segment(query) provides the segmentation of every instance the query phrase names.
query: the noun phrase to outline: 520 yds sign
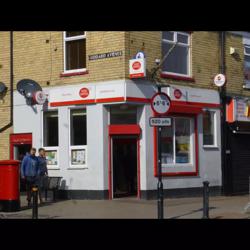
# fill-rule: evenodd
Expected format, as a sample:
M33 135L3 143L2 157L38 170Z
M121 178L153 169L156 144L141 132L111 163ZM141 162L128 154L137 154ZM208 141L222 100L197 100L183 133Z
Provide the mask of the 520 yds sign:
M163 118L155 117L151 117L149 121L151 127L152 126L171 126L171 118Z

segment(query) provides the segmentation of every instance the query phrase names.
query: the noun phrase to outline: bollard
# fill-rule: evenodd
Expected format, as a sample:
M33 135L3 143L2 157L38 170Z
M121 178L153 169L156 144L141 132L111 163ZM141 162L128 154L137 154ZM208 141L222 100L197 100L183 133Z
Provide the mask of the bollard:
M163 186L162 182L159 182L158 185L157 190L158 188L158 201L157 199L158 207L158 219L164 219L164 202L163 204L164 197L163 190Z
M209 183L208 181L204 181L203 184L203 219L209 219Z
M37 186L33 186L32 189L33 204L32 211L32 219L38 219L38 188Z

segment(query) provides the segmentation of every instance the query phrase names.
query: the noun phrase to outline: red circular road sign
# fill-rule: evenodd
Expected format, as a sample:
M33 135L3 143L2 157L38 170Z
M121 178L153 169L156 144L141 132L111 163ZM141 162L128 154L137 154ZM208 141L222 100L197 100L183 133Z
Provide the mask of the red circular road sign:
M168 113L171 106L171 101L170 97L166 94L164 93L157 93L152 97L151 102L151 107L154 112L159 115L166 115Z
M84 88L80 89L79 93L80 97L85 98L89 96L89 90L87 88Z

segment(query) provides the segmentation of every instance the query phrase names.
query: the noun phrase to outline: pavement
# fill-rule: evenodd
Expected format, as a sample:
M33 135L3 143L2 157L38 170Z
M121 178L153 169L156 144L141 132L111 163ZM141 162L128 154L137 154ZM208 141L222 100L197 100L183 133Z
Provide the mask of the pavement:
M131 198L123 198L111 200L67 200L54 202L50 199L42 205L39 205L38 213L39 215L39 219L157 219L157 200L139 200L133 197ZM238 196L226 197L224 196L210 197L209 204L210 209L209 214L211 219L250 219L250 205L248 210L245 209L250 202L250 199L248 195L243 196ZM203 214L202 209L203 202L202 197L196 197L194 198L187 198L165 199L164 202L164 219L201 219ZM21 196L21 211L17 212L9 213L0 212L0 219L31 219L32 215L32 209L27 207L25 196Z

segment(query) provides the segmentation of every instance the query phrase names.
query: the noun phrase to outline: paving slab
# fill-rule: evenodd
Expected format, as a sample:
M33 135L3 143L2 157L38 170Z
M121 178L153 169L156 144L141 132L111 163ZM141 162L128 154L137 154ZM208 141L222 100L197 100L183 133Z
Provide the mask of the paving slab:
M131 198L123 198L111 200L67 200L54 202L50 199L44 204L39 206L39 219L92 219L157 219L157 200L139 200L133 197ZM250 213L245 210L246 207L249 202L249 195L241 196L224 197L226 196L211 197L209 201L210 210L209 213L211 219L246 219L250 218ZM202 206L203 202L202 197L196 197L194 198L187 198L165 199L164 202L164 218L169 219L201 219L203 214ZM31 219L32 213L32 209L27 207L25 196L21 196L21 211L12 213L6 213L0 212L0 219Z

